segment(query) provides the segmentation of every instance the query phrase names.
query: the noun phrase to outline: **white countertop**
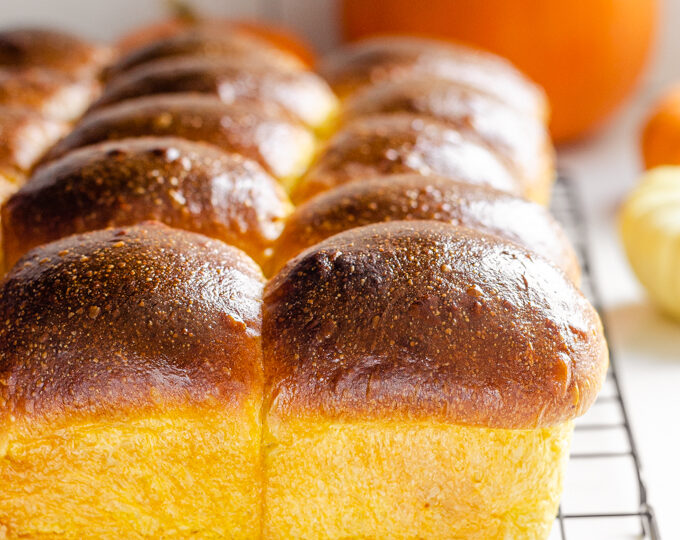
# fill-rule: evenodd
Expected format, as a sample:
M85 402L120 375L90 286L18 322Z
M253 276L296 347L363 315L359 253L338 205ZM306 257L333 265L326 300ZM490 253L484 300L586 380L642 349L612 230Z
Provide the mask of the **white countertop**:
M656 512L663 540L680 540L680 493L680 425L675 423L680 419L680 325L667 320L653 309L629 268L619 240L616 221L618 206L639 176L639 127L650 101L650 96L644 96L617 118L598 135L580 144L560 151L559 164L578 184L580 197L585 209L590 239L589 250L595 278L603 297L606 324L610 333L610 345L616 356L619 375L647 480L649 499Z

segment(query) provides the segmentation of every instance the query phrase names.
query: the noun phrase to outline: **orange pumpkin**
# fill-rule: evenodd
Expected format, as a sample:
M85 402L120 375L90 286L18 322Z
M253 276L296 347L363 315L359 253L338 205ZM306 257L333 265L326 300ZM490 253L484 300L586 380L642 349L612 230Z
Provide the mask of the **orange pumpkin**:
M313 66L316 60L316 56L309 45L305 41L282 26L258 21L247 21L235 21L234 24L237 28L253 34L268 41L283 50L290 52L299 58L308 66Z
M378 33L411 33L453 39L482 47L508 58L529 76L545 88L553 110L551 131L557 142L574 139L590 131L602 122L632 90L647 57L656 24L657 0L428 0L424 2L409 0L386 0L379 2L360 0L343 0L343 27L346 38L352 40Z
M642 135L642 153L647 170L662 165L680 165L680 85L676 85L658 100L648 117Z

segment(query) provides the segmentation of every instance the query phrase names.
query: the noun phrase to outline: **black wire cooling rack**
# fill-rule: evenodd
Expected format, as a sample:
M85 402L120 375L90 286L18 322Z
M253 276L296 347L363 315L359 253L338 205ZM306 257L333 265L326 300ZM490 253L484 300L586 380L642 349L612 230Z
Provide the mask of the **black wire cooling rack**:
M587 539L640 539L661 540L653 509L649 503L638 452L618 377L615 351L610 349L610 366L603 390L590 411L582 419L577 419L568 469L565 493L550 540ZM602 314L600 294L592 274L584 216L573 181L561 175L556 183L551 208L553 214L562 224L571 238L581 261L583 276L582 289Z

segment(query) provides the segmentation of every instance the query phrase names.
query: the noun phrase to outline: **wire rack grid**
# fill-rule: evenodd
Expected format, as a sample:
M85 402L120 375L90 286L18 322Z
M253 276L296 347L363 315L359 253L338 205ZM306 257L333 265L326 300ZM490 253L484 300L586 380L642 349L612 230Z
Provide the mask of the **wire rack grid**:
M551 539L560 540L594 538L661 540L653 509L648 500L640 459L618 377L615 353L610 346L610 366L603 390L590 411L576 423L565 496L561 504ZM583 273L582 289L603 316L601 297L592 273L588 248L587 228L574 183L561 174L555 186L551 209L553 214L562 224L574 244L581 262ZM570 477L574 479L572 500L569 500Z

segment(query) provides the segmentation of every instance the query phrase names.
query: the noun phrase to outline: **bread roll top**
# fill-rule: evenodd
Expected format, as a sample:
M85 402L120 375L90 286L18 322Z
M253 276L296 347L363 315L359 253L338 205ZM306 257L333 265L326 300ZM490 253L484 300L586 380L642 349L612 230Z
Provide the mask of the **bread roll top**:
M1 170L0 171L0 206L14 193L15 193L19 186L15 180ZM0 226L0 272L4 272L6 265L4 257L4 240L2 231Z
M265 64L254 63L247 59L228 59L193 57L184 56L155 61L140 66L121 75L109 84L93 107L94 108L132 98L151 95L193 92L215 95L227 103L246 99L275 102L310 126L317 126L323 123L337 107L337 100L325 81L310 71L282 69Z
M39 67L50 68L76 78L85 77L94 77L105 62L111 58L111 52L108 48L88 43L68 33L42 28L18 28L0 31L0 66L17 69L22 68Z
M165 96L154 96L132 100L101 109L88 115L64 138L51 149L41 162L48 162L62 156L73 149L103 141L142 136L175 136L194 141L209 143L227 151L241 154L258 162L277 177L283 178L300 174L311 157L315 143L313 134L296 119L274 104L259 102L225 104L215 97L189 94L178 94Z
M344 47L324 58L318 70L340 97L346 97L358 89L380 81L424 77L433 77L464 84L493 96L524 113L541 118L547 117L547 101L541 89L530 81L507 61L495 55L460 45L429 39L401 36L384 36L362 40Z
M495 428L528 429L558 424L582 414L593 402L606 374L608 359L600 321L595 310L563 272L544 259L508 240L440 222L421 221L368 225L336 235L300 254L267 284L264 297L263 338L265 370L265 406L271 419L303 416L353 420L410 418Z
M50 119L35 111L22 107L0 106L0 173L17 182L22 181L23 176L49 147L66 131L67 125L56 120Z
M424 175L438 175L475 184L485 185L516 194L522 193L523 189L517 173L504 158L485 145L478 137L465 131L461 131L435 119L403 113L378 115L358 119L343 127L331 139L290 195L297 205L317 194L342 184L379 175L414 172Z
M256 36L252 33L235 28L215 27L203 25L198 28L191 28L163 38L155 40L131 51L120 58L103 72L109 81L138 66L158 60L182 56L207 57L229 59L245 59L251 64L262 64L281 69L296 70L304 69L304 65L298 58L276 47L269 42Z
M204 234L235 245L262 264L266 252L282 230L285 218L292 209L284 188L255 162L236 154L228 154L212 146L174 138L136 138L97 144L76 150L37 170L29 182L4 205L2 222L4 231L6 260L11 264L32 247L72 234L114 226L130 225L147 220L157 220L174 227Z
M61 121L71 121L81 115L95 96L97 89L97 85L94 81L76 80L60 72L43 68L29 68L18 70L0 68L0 106L25 107L30 108L48 117Z
M0 290L0 316L4 322L0 330L0 422L19 422L29 426L49 422L53 425L129 414L134 415L165 406L201 406L236 407L261 392L262 373L260 340L262 276L258 268L242 251L203 236L150 223L128 228L104 230L73 236L30 251L5 278Z
M432 117L450 124L458 129L471 131L478 135L481 139L508 159L519 169L525 182L536 182L551 174L554 164L554 153L547 130L542 121L510 107L495 97L464 85L441 79L423 78L424 79L388 81L369 86L348 98L343 108L344 120L376 114L405 112Z
M515 196L491 188L458 182L442 177L424 177L413 173L374 178L347 184L320 194L298 207L288 220L274 250L273 267L276 271L293 257L305 249L333 235L355 227L376 223L401 220L436 220L464 226L499 236L518 243L546 258L565 271L572 280L578 281L580 273L578 260L569 240L563 230L544 207Z

